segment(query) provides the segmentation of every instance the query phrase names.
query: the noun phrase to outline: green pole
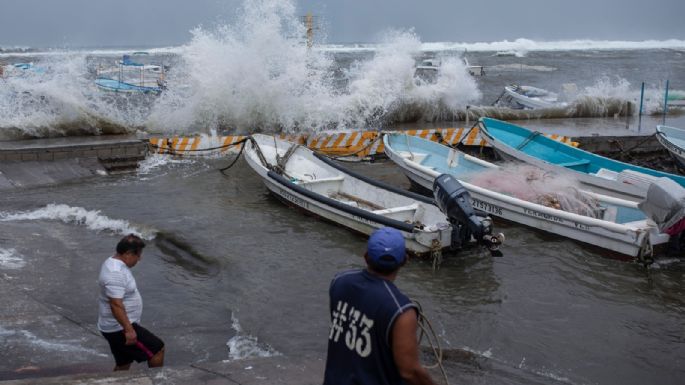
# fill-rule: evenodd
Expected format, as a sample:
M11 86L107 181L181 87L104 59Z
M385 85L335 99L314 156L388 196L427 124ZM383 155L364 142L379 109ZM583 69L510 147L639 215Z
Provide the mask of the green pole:
M640 102L639 113L638 132L640 132L641 128L641 118L643 110L644 91L644 87L645 83L643 82L642 81L641 90Z
M669 84L669 80L666 80L666 83L664 101L663 120L662 124L665 125L666 121L666 116L668 112L668 100Z

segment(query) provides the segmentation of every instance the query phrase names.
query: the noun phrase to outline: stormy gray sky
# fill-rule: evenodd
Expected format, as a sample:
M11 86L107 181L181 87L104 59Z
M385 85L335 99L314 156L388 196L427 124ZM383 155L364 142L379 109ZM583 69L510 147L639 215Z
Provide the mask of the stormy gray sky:
M487 42L523 38L546 41L582 39L635 41L676 39L685 40L685 0L489 0L467 1L445 0L294 0L300 14L310 11L319 16L327 36L327 42L375 42L382 30L413 28L422 41ZM199 25L210 27L232 19L242 0L0 0L0 46L68 47L87 46L159 46L180 45L189 41L191 29Z

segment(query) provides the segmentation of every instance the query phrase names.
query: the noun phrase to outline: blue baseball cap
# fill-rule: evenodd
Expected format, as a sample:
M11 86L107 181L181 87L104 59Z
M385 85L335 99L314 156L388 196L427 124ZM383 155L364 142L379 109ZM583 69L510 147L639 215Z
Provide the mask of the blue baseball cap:
M400 231L396 229L388 227L384 227L374 231L369 238L367 245L367 255L374 265L385 268L394 268L402 264L406 257L405 241Z

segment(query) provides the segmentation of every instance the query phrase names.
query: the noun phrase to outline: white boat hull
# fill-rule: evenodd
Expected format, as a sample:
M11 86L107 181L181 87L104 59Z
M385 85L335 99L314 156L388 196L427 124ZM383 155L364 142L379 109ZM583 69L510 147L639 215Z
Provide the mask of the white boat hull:
M658 232L656 226L648 224L647 220L638 221L628 224L619 224L574 214L515 198L460 181L470 194L472 206L494 216L537 229L633 257L644 257L651 254L653 245L667 242L668 236ZM434 179L439 175L436 171L408 159L402 154L395 153L386 140L385 145L386 153L402 170L407 177L415 183L427 189L432 189ZM630 206L633 202L624 202Z
M555 94L549 93L550 96L546 97L530 97L518 92L511 86L505 86L505 94L512 98L515 101L526 108L533 109L538 109L559 107L563 107L565 105L558 102ZM521 88L528 88L538 90L541 92L545 91L533 87L519 86Z
M286 181L282 183L269 174L269 170L263 166L253 150L249 148L250 144L247 145L245 158L249 165L259 174L268 190L273 194L290 205L298 207L314 215L343 226L360 233L369 235L375 230L386 225L349 212L333 206L298 191L293 187L293 183ZM450 247L452 227L447 222L447 218L443 215L444 221L431 224L422 229L415 227L410 231L400 229L405 239L407 250L415 254L425 254ZM373 201L376 194L383 194L385 200L394 199L397 206L405 206L417 203L410 198L404 196L396 195L392 192L374 187L365 186L365 183L324 164L320 164L317 166L328 167L327 172L336 173L352 183L357 183L365 189L364 199ZM423 210L439 210L426 204L421 203ZM394 214L390 208L384 217L392 219ZM304 155L311 150L301 147L296 151L301 151ZM286 142L279 140L282 149L287 150ZM278 154L283 155L280 149ZM306 188L306 183L301 185ZM322 177L322 183L326 183Z

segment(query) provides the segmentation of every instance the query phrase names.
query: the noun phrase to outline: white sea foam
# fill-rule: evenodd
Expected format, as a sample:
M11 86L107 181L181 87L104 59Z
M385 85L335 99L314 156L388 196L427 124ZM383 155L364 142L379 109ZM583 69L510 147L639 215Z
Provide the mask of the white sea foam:
M19 339L43 350L70 353L86 353L102 357L107 357L107 354L100 353L96 350L84 347L80 345L80 341L76 340L56 341L45 340L26 330L12 330L4 328L0 325L0 336L5 340L12 338Z
M0 55L25 56L46 70L42 72L20 71L21 75L4 78L0 90L0 140L25 135L42 137L64 135L133 132L142 128L167 134L226 130L230 132L285 131L380 127L390 122L413 122L423 120L439 120L479 101L481 92L458 58L464 51L510 52L520 57L531 51L644 49L660 48L685 49L684 40L644 41L640 42L581 40L545 42L526 39L492 42L421 42L412 31L389 31L378 42L361 44L324 44L308 50L304 30L293 0L244 0L236 23L225 23L213 29L195 28L191 41L181 46L146 49L153 55L171 57L172 65L167 74L168 88L157 98L134 95L112 94L100 91L94 86L95 60L111 57L111 64L129 50L53 50L38 52L26 49ZM441 73L436 84L416 84L412 78L415 63L427 53L436 53L444 59ZM336 68L332 53L368 51L347 69ZM552 67L538 66L524 69L536 71L553 71ZM657 98L649 98L655 104L647 107L650 111L660 109Z
M487 42L423 42L419 50L427 52L444 52L448 51L467 52L496 52L507 53L521 58L531 51L567 51L600 50L634 50L657 49L685 49L685 40L672 39L661 40L630 41L581 39L577 40L540 41L523 38L518 39ZM379 47L379 43L358 43L356 44L325 44L318 48L322 51L339 52L375 52Z
M34 64L34 69L22 70L14 69L3 78L0 90L0 114L3 118L0 124L0 140L13 130L17 130L23 134L35 136L53 136L83 134L118 133L138 127L142 124L147 113L145 108L123 100L118 100L111 95L98 90L95 86L88 68L88 55L84 53L65 53L64 55L47 57Z
M6 249L0 248L0 269L20 269L25 266L26 263L22 256L14 249Z
M183 159L175 159L169 156L162 154L149 154L144 160L139 163L138 168L138 174L141 175L149 174L159 168L167 165L190 164L194 162L194 160L185 158ZM210 145L209 147L214 147Z
M232 327L236 333L227 343L229 356L229 361L232 361L256 357L267 357L282 355L267 344L260 343L256 337L249 335L245 335L241 326L237 318L231 313Z
M67 223L71 223L80 225L84 225L88 228L95 231L110 231L119 234L136 234L145 239L153 239L155 235L154 230L141 230L131 225L128 221L119 219L113 219L101 214L99 210L90 210L80 207L74 207L63 204L48 204L47 206L35 210L15 213L4 212L0 212L0 222L34 220L57 220Z
M519 38L518 39L487 42L423 42L420 47L421 51L432 52L452 51L493 52L508 52L517 53L533 51L599 50L632 50L655 49L672 49L685 50L685 40L674 39L633 41L580 39L572 40L541 41L531 39ZM143 50L152 54L179 54L184 50L184 46L170 46L166 47L145 48L125 50L115 49L78 49L68 50L52 49L45 51L31 49L25 46L23 51L6 52L0 53L0 57L26 57L59 56L76 53L119 56L138 50ZM315 47L316 50L326 52L371 52L379 49L379 43L334 43L322 44Z
M552 72L557 70L557 68L548 66L536 65L528 65L520 63L512 63L508 64L500 64L487 67L489 72L514 72L527 71L548 72Z
M399 116L417 110L435 114L429 108L456 108L478 99L481 95L462 63L445 61L441 77L436 84L421 86L414 84L413 73L417 57L421 55L421 43L412 31L389 31L375 48L375 53L371 59L359 59L341 74L327 50L308 50L303 37L304 32L291 2L278 0L246 0L238 23L213 30L195 29L192 41L183 47L179 63L169 74L169 88L154 107L147 125L155 129L171 131L192 128L236 129L243 132L260 128L272 130L276 127L288 131L330 128L354 128L380 122L389 116ZM183 88L174 86L184 82Z

